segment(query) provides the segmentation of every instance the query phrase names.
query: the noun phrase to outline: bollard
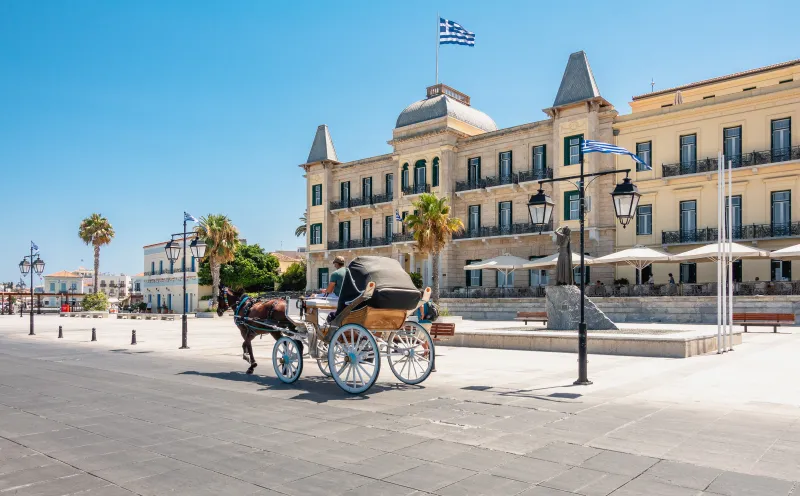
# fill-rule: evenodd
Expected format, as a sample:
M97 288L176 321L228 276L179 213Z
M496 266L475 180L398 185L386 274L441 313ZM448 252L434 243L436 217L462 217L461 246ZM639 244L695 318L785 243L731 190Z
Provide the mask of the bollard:
M132 330L131 345L135 345L137 344L136 337L136 329Z
M63 338L62 326L59 326L58 331L58 337L59 339Z
M93 342L97 341L96 336L96 330L93 326L92 330L92 334L91 341Z

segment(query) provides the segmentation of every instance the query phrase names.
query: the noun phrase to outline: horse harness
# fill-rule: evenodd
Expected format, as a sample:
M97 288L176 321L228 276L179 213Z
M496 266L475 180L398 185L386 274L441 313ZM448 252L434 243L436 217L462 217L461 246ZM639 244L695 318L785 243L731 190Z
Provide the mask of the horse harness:
M234 322L237 326L241 324L247 329L249 333L261 333L276 330L276 326L270 324L259 319L249 317L249 313L255 305L261 301L260 299L255 299L245 294L237 305L234 314ZM268 307L268 313L265 320L276 322L273 318L276 304L273 304Z

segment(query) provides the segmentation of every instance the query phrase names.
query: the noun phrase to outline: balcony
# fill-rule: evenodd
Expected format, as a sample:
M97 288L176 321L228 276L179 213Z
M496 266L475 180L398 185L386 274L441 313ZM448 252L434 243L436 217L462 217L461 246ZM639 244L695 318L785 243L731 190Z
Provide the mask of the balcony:
M528 170L506 175L495 176L489 177L475 181L460 181L456 182L455 191L460 192L511 184L518 184L526 182L548 179L552 179L553 175L553 168L547 168L543 170Z
M392 242L394 243L407 242L414 241L413 235L410 233L395 233L392 237Z
M800 160L800 146L778 149L774 150L756 151L742 155L726 157L726 162L730 161L732 168L750 167L767 164L778 163L793 160ZM714 157L697 161L672 164L662 164L662 177L673 177L690 174L701 173L712 173L717 171L718 165L718 159Z
M330 210L334 210L359 207L364 206L381 204L382 203L387 203L393 201L393 194L382 194L380 195L374 195L366 197L359 197L342 200L335 200L330 202Z
M332 241L328 242L328 250L354 249L359 248L365 248L383 246L388 246L390 242L386 237L378 237L376 238L371 238L364 240L357 240L353 239L345 241Z
M490 226L480 227L476 229L467 229L459 233L453 235L453 240L471 239L528 234L540 234L539 228L530 223L517 223L507 226ZM542 229L542 232L553 231L552 221Z
M403 195L415 195L425 193L430 193L430 184L415 184L415 185L402 188Z
M733 240L744 240L763 239L787 237L800 236L800 222L793 222L791 223L767 224L754 224L739 226L734 226L732 230L732 236ZM718 228L712 227L690 230L666 231L662 231L662 245L674 244L709 243L718 241Z

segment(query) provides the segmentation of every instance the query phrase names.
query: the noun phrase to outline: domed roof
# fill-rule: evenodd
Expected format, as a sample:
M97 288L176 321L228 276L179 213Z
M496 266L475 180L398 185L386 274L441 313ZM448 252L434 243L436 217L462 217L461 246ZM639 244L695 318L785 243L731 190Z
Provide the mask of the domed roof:
M463 122L487 132L498 130L496 123L486 114L460 102L444 94L414 102L401 112L396 122L396 128L399 128L442 117L448 116Z

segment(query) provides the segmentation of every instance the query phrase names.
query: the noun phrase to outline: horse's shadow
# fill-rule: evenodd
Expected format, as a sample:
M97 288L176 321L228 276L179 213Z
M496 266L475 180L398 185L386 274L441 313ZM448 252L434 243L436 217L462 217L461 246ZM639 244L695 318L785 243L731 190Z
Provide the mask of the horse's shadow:
M366 392L359 395L349 394L337 386L333 379L321 377L302 377L293 384L286 384L275 378L256 375L249 375L243 372L222 372L214 373L210 372L184 371L177 375L193 375L238 382L252 383L262 387L259 391L277 390L275 391L297 390L298 394L290 399L306 400L318 403L346 400L350 401L367 399L373 395L389 391L424 389L420 384L416 386L403 384L375 384Z

